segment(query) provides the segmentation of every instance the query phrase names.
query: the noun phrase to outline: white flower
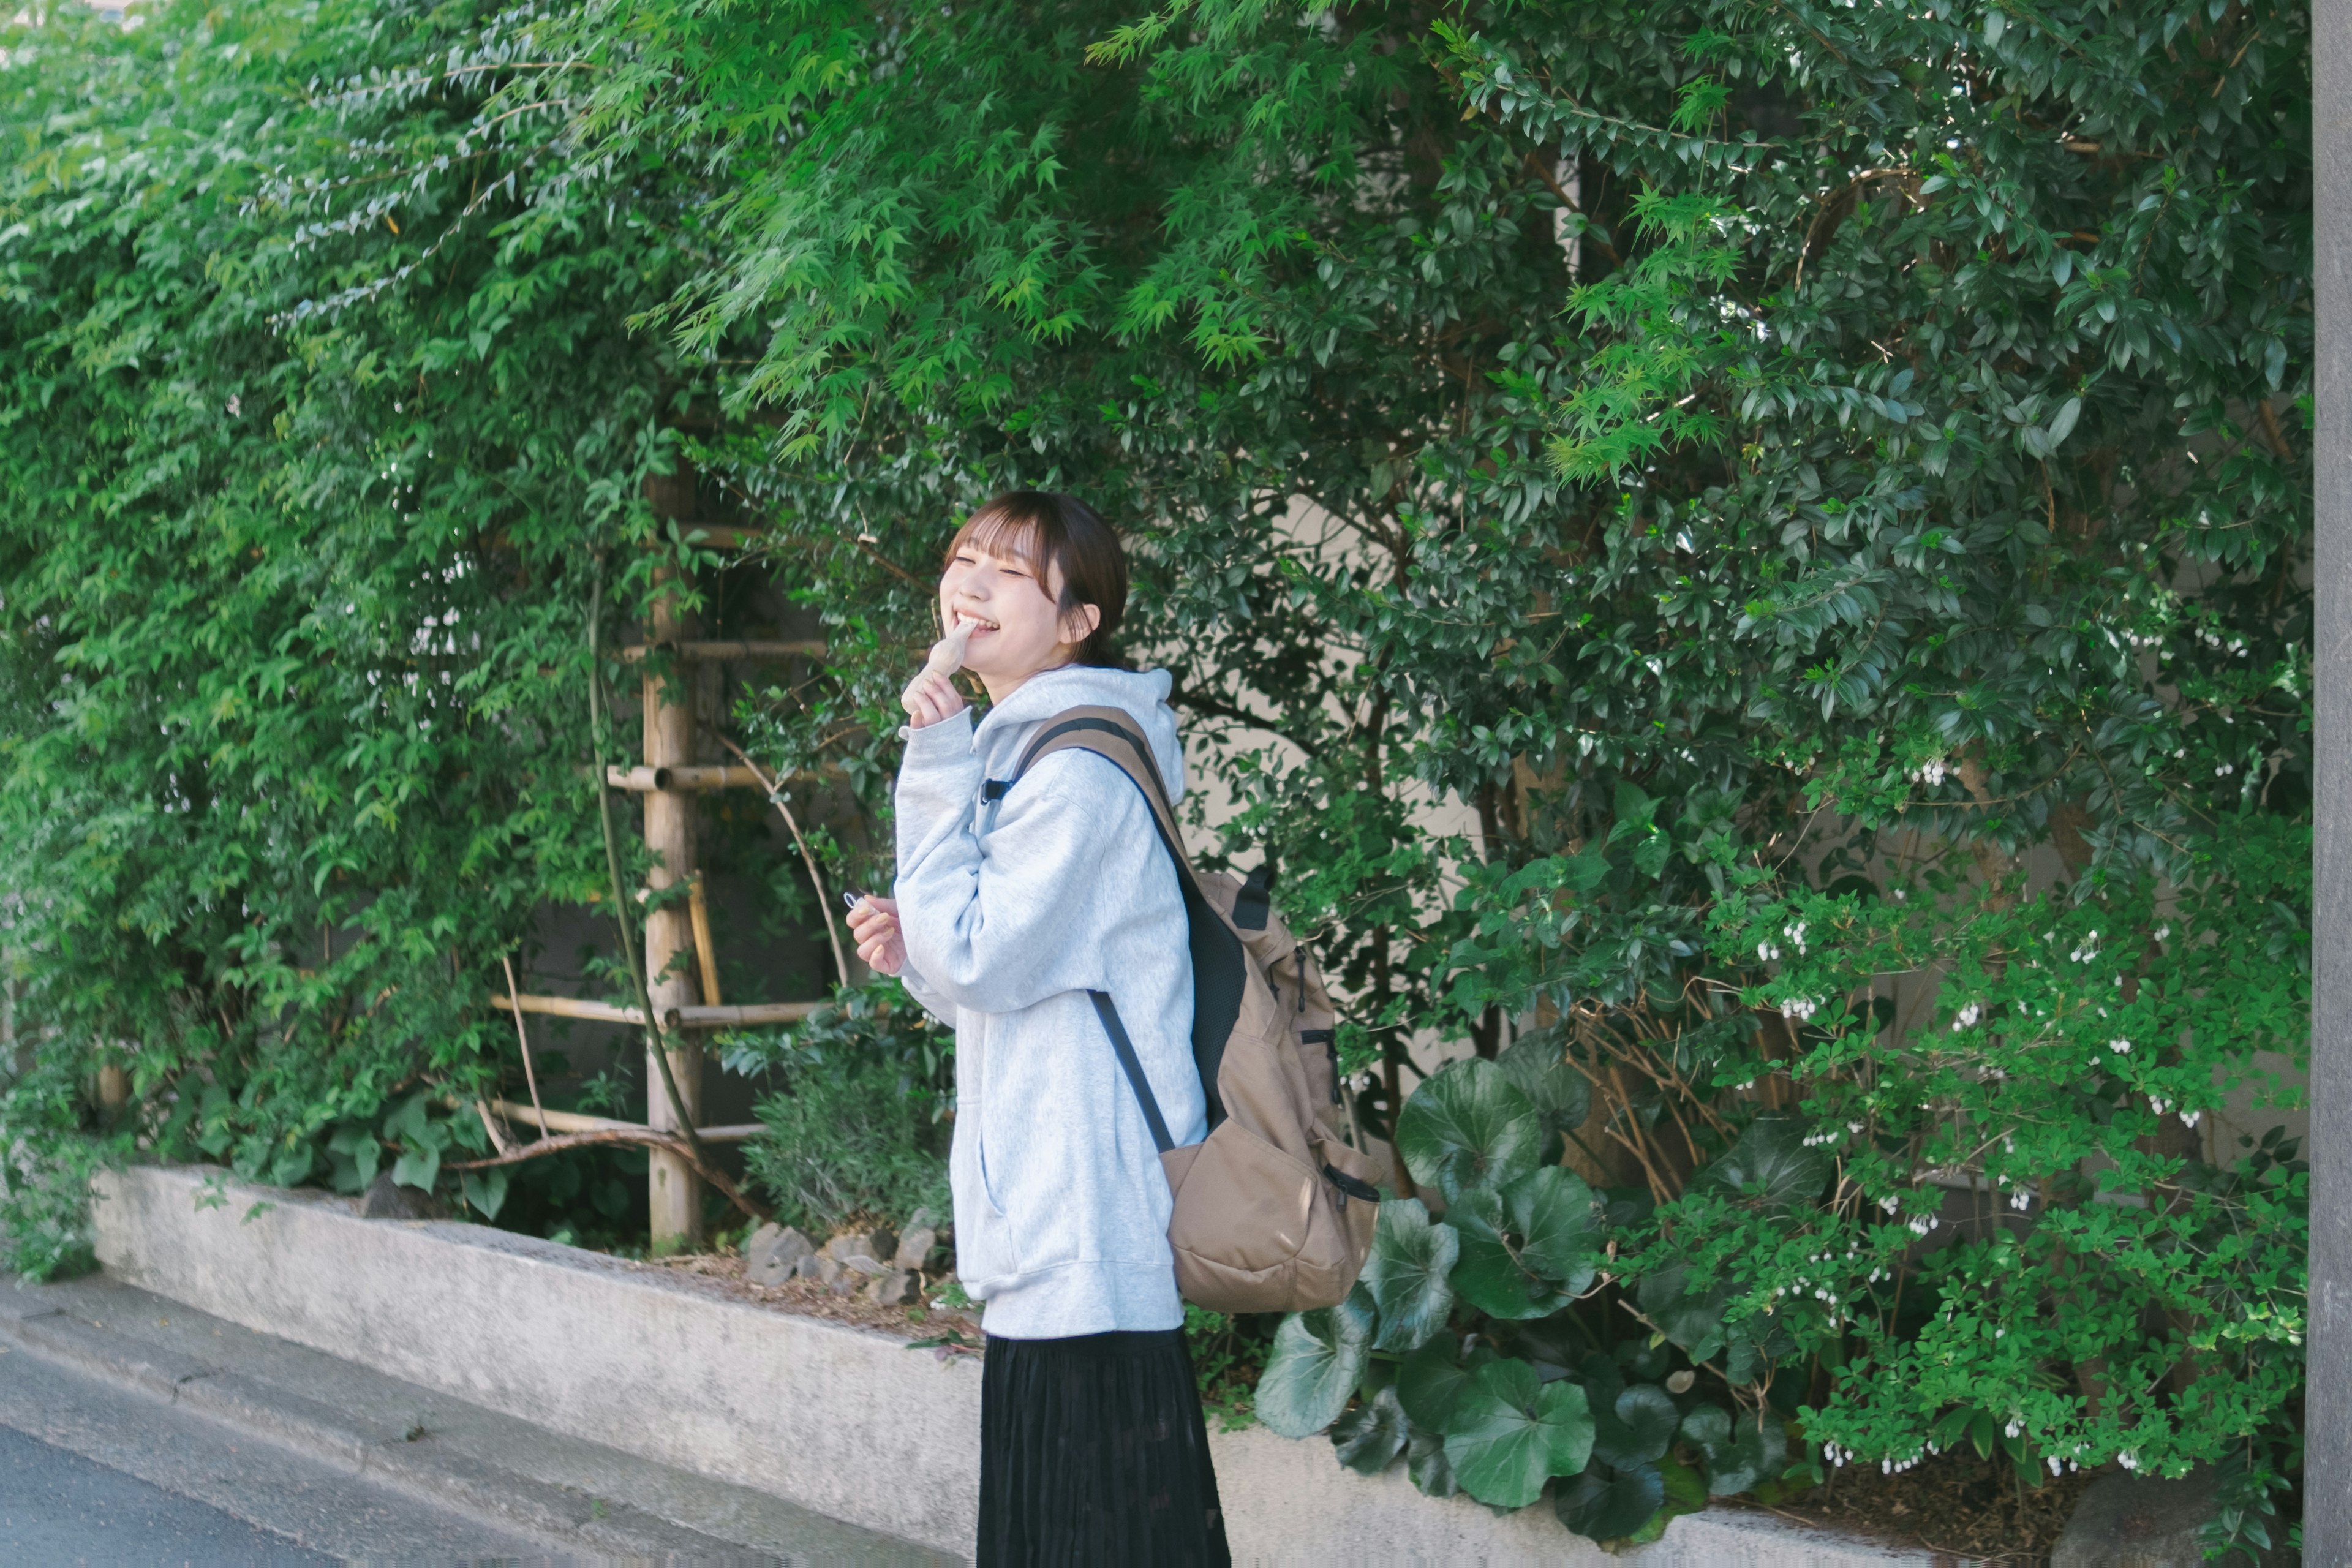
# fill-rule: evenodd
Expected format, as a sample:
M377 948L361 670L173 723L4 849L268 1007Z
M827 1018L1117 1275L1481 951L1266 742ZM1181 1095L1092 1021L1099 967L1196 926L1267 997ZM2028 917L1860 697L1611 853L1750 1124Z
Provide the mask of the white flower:
M1815 1000L1802 997L1787 999L1780 1005L1780 1010L1786 1017L1801 1022L1808 1020L1818 1011L1820 1004Z
M2126 1039L2118 1037L2112 1039L2108 1042L2108 1048L2115 1052L2126 1054L2132 1049L2131 1043Z
M1971 1001L1956 1017L1954 1027L1958 1030L1974 1026L1979 1020L1982 1016L1981 1005Z

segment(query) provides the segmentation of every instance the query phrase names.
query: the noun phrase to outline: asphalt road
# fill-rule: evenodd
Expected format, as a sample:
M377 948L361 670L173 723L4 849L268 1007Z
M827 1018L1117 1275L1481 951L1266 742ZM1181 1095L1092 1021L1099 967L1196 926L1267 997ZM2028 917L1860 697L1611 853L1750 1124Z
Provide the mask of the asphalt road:
M0 1561L12 1563L155 1565L211 1564L326 1565L338 1561L265 1532L204 1503L194 1501L14 1430L0 1426Z

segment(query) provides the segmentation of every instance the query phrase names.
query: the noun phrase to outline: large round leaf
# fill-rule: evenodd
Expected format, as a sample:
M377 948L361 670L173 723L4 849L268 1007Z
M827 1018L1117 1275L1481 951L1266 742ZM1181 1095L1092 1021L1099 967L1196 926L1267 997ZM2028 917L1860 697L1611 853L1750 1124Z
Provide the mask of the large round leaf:
M1360 1380L1370 1346L1372 1310L1360 1286L1338 1307L1292 1314L1281 1324L1254 1399L1258 1420L1280 1436L1300 1439L1323 1429L1341 1414Z
M1544 1167L1519 1178L1499 1192L1486 1188L1469 1190L1448 1210L1448 1221L1461 1233L1460 1256L1452 1282L1463 1299L1488 1315L1506 1320L1538 1319L1559 1310L1591 1283L1597 1265L1601 1226L1591 1191L1581 1180L1561 1167Z
M1594 1432L1583 1389L1570 1381L1542 1382L1532 1366L1515 1359L1500 1358L1479 1368L1463 1393L1445 1436L1445 1451L1459 1487L1475 1498L1496 1507L1518 1508L1536 1500L1549 1477L1581 1472L1589 1459Z
M1629 1469L1597 1463L1555 1494L1554 1504L1557 1516L1568 1529L1600 1542L1633 1536L1649 1522L1664 1500L1664 1480L1657 1468L1647 1463Z
M1592 1192L1582 1180L1563 1167L1548 1165L1512 1184L1506 1193L1506 1212L1522 1241L1518 1256L1522 1266L1554 1281L1569 1293L1580 1293L1591 1284L1601 1256L1602 1228Z
M1383 1387L1369 1401L1342 1415L1331 1427L1331 1438L1340 1463L1361 1474L1375 1475L1385 1469L1405 1447L1411 1428L1393 1387Z
M1436 1336L1402 1361L1395 1385L1402 1406L1416 1427L1442 1434L1446 1428L1469 1382L1470 1371L1458 1364L1453 1336Z
M1666 1453L1682 1417L1671 1395L1654 1384L1644 1384L1628 1387L1616 1395L1612 1405L1595 1409L1595 1457L1622 1470L1652 1464Z
M1443 1437L1438 1434L1415 1428L1408 1442L1408 1474L1417 1489L1426 1495L1442 1498L1456 1495L1458 1489L1445 1450Z
M1406 1102L1396 1129L1396 1146L1416 1181L1442 1191L1450 1205L1475 1187L1499 1187L1534 1169L1539 1160L1545 1129L1532 1104L1491 1061L1471 1058L1453 1063L1428 1079Z
M1444 1326L1454 1300L1450 1276L1458 1257L1458 1235L1447 1225L1432 1222L1423 1205L1416 1198L1381 1204L1372 1248L1362 1274L1362 1282L1379 1310L1375 1349L1394 1352L1412 1352Z
M1729 1291L1721 1285L1703 1293L1687 1291L1688 1267L1676 1262L1643 1278L1636 1295L1643 1312L1669 1340L1685 1350L1694 1362L1708 1360L1724 1347L1723 1311Z
M1590 1113L1591 1080L1566 1061L1564 1034L1557 1026L1526 1034L1495 1058L1507 1078L1526 1095L1549 1130L1564 1132L1581 1127Z
M1751 1122L1733 1147L1710 1163L1695 1185L1735 1194L1780 1207L1817 1200L1835 1170L1835 1161L1825 1147L1806 1145L1808 1124L1799 1119L1768 1112Z
M1681 1424L1680 1436L1700 1448L1706 1460L1709 1491L1715 1495L1733 1495L1779 1476L1787 1464L1786 1428L1777 1417L1729 1412L1709 1405L1691 1412Z

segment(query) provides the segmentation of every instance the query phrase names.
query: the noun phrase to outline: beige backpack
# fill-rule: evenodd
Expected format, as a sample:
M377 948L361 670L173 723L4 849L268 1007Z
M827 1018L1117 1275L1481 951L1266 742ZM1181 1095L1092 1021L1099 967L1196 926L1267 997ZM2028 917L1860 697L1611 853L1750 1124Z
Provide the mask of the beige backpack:
M1272 912L1263 868L1247 880L1195 871L1188 861L1151 750L1128 713L1117 708L1080 707L1048 719L1024 750L1012 779L987 781L983 797L993 803L1044 754L1073 748L1090 751L1118 766L1141 791L1172 860L1186 907L1195 983L1193 1054L1208 1100L1208 1135L1203 1142L1176 1148L1111 996L1088 993L1152 1132L1175 1202L1169 1233L1181 1294L1194 1304L1225 1313L1304 1310L1336 1305L1349 1293L1370 1247L1377 1214L1376 1164L1341 1138L1331 1007L1310 958Z

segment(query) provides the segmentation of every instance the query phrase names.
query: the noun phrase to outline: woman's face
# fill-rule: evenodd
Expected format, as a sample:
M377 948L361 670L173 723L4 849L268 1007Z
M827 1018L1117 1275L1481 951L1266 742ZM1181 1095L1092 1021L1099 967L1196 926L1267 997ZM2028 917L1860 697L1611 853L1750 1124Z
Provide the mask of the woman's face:
M940 590L942 624L949 628L966 619L976 623L962 663L995 693L1034 674L1069 662L1100 617L1097 607L1085 605L1065 621L1055 611L1062 585L1060 572L1052 570L1045 582L1027 561L967 542L957 550L942 576Z

